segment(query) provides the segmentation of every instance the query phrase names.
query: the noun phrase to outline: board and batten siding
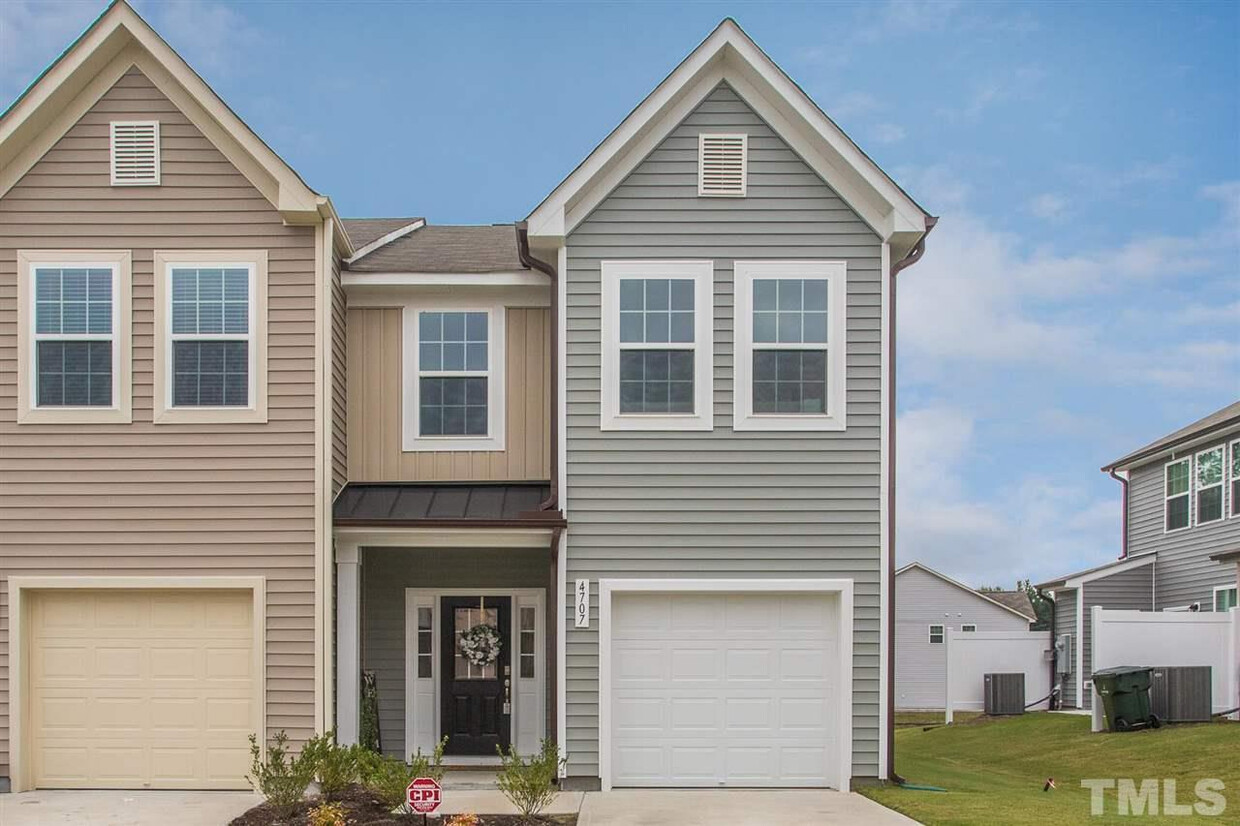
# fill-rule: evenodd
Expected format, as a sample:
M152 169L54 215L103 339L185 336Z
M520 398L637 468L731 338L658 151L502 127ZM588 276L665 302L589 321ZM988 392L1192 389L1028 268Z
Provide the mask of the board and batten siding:
M314 732L315 471L314 348L315 312L315 228L285 226L278 212L144 75L132 68L0 201L0 522L0 777L9 775L8 575L178 576L243 575L266 577L266 716L269 731L285 729L295 742ZM153 253L154 249L266 249L269 259L269 420L266 424L152 425ZM132 424L16 425L16 250L41 249L123 249L132 251ZM153 119L161 123L162 185L155 187L111 187L109 168L109 121Z
M1154 564L1149 564L1084 583L1084 622L1083 657L1084 679L1092 673L1092 608L1097 605L1109 610L1153 610ZM1092 703L1092 691L1084 695L1084 707L1090 708Z
M1072 637L1072 650L1068 665L1071 672L1065 675L1056 674L1056 678L1062 685L1061 707L1075 707L1077 701L1079 680L1076 673L1076 648L1083 642L1078 638L1077 627L1078 598L1076 589L1053 590L1054 600L1054 619L1052 645L1062 635L1067 634Z
M1164 468L1169 459L1132 469L1130 473L1129 498L1129 555L1157 551L1156 610L1187 606L1198 601L1203 611L1213 611L1213 590L1214 586L1235 585L1235 566L1214 561L1208 558L1213 554L1240 547L1240 517L1230 517L1230 484L1224 484L1224 519L1204 525L1195 524L1195 490L1190 500L1194 520L1189 528L1169 533L1164 531ZM1240 437L1240 430L1185 452L1178 459L1227 443Z
M1028 631L1030 621L915 566L898 574L895 580L896 620L896 706L902 709L941 709L945 707L946 645L929 643L929 626L934 623L960 632L963 624L975 624L979 633Z
M567 504L570 525L565 586L570 608L575 578L626 577L834 577L854 579L853 774L869 778L879 775L880 574L881 240L726 83L713 90L567 238L566 308ZM732 432L733 261L739 259L843 259L847 261L847 431L830 433ZM602 432L600 428L600 261L612 259L679 259L714 260L713 432ZM598 588L592 587L591 628L575 629L570 616L567 621L567 775L588 778L598 776ZM697 197L697 135L705 130L749 134L747 198Z
M500 451L402 451L402 309L398 307L354 308L348 310L348 479L354 482L430 481L546 481L550 475L549 443L550 416L549 311L542 308L506 308L505 449Z

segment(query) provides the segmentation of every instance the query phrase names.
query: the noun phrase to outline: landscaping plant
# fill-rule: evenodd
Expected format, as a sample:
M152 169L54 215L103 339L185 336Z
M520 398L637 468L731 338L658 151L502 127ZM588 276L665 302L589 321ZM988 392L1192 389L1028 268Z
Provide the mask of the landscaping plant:
M253 788L264 796L269 804L281 812L289 812L301 802L307 788L314 778L314 763L304 750L295 758L289 756L287 745L288 738L283 730L273 735L272 742L267 746L265 758L254 733L249 736L252 758L252 769L247 778Z
M348 826L352 822L347 818L345 810L342 804L325 802L311 809L308 813L308 826Z
M411 781L419 777L431 777L438 782L443 776L442 756L448 740L446 736L437 746L430 757L424 756L420 749L411 757L411 762L366 751L360 751L361 759L360 775L362 784L386 806L393 810L404 807L406 799L406 789Z
M381 753L382 749L378 721L378 702L376 677L373 671L364 671L361 677L361 700L359 742L362 747L373 753Z
M461 813L456 815L449 817L443 826L479 826L480 822L478 816L472 813Z
M313 763L313 770L323 795L328 798L333 798L358 779L358 746L342 746L337 743L334 730L310 739L303 749L302 754Z
M506 755L502 748L496 747L502 762L502 768L497 776L497 785L512 804L526 817L535 816L554 800L557 790L554 784L563 761L559 756L556 744L549 740L542 740L540 754L530 758L528 763L517 754L515 747L511 747Z

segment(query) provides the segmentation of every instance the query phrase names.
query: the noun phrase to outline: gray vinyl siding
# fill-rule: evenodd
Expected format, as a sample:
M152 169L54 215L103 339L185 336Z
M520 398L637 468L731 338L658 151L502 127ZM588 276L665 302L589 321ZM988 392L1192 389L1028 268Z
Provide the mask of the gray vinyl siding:
M976 624L978 633L995 632L1028 631L1030 621L990 602L975 593L965 590L919 568L911 568L897 575L895 582L896 616L896 704L898 709L943 709L945 700L944 695L946 672L945 645L929 643L929 625L934 624L960 631L963 624Z
M1055 605L1054 611L1053 642L1063 634L1071 634L1073 650L1069 661L1070 673L1062 677L1062 689L1061 706L1066 707L1075 707L1077 698L1076 659L1075 655L1076 647L1081 644L1077 632L1077 591L1073 589L1054 591Z
M1133 469L1130 474L1129 501L1129 554L1133 555L1157 551L1156 610L1200 602L1202 610L1213 611L1213 587L1236 584L1235 566L1210 560L1210 555L1240 547L1240 517L1227 517L1231 507L1230 483L1224 485L1224 519L1204 525L1195 524L1196 508L1195 491L1189 496L1193 521L1189 528L1167 534L1164 529L1164 467L1171 458ZM1240 431L1233 431L1225 437L1177 455L1178 459L1240 438Z
M1083 647L1083 665L1085 675L1092 674L1092 608L1097 605L1109 610L1153 610L1154 564L1149 564L1085 583L1083 587L1085 615ZM1084 695L1084 708L1091 708L1092 691Z
M547 588L552 579L549 550L543 549L492 549L458 548L441 549L365 548L362 553L362 669L375 671L378 694L380 736L383 752L393 756L402 756L405 739L405 588L412 588ZM553 721L547 730L555 731Z
M576 629L567 621L567 772L571 777L598 777L598 649L597 580L601 577L840 577L854 580L853 775L870 778L878 775L880 582L881 240L726 84L715 89L567 238L566 309L567 386L566 501L569 519L566 594L577 577L591 580L593 617L590 629ZM848 276L847 369L847 431L834 433L733 433L732 428L733 303L732 272L734 259L846 259ZM602 432L600 428L600 260L712 258L714 260L713 432ZM697 135L704 130L749 134L748 198L697 198Z

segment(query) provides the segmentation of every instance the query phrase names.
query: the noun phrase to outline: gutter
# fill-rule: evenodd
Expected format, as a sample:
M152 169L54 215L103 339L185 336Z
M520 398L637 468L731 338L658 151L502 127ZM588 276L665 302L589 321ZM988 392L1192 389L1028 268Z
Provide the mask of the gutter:
M553 266L533 256L529 248L528 222L522 221L515 224L519 260L525 266L547 274L551 283L550 312L550 376L551 380L550 413L550 492L548 498L539 504L538 511L558 511L558 498L559 479L558 475L559 387L559 337L558 274Z
M1128 525L1129 505L1129 480L1125 477L1118 475L1114 468L1110 468L1107 472L1114 479L1120 483L1122 491L1121 540L1121 553L1118 559L1122 560L1128 558L1129 546L1129 529Z
M889 780L902 785L906 780L895 772L895 660L896 626L895 603L896 495L896 404L897 387L896 376L897 277L900 272L917 263L924 255L926 238L940 220L934 216L926 216L926 231L910 251L899 261L892 264L889 272L890 322L887 332L889 359L888 432L887 481L888 513L888 569L886 573L888 582L887 629L887 758L886 775Z

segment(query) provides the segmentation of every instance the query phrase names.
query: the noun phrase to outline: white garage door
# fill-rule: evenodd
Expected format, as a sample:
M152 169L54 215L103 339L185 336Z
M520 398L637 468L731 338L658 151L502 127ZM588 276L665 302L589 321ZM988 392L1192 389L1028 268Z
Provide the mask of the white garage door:
M611 768L612 786L835 786L839 684L835 597L824 594L616 593L612 605Z
M245 788L249 761L247 737L259 723L254 657L252 593L239 591L116 591L46 591L35 596L31 608L29 688L31 765L36 788L111 788L226 789Z

